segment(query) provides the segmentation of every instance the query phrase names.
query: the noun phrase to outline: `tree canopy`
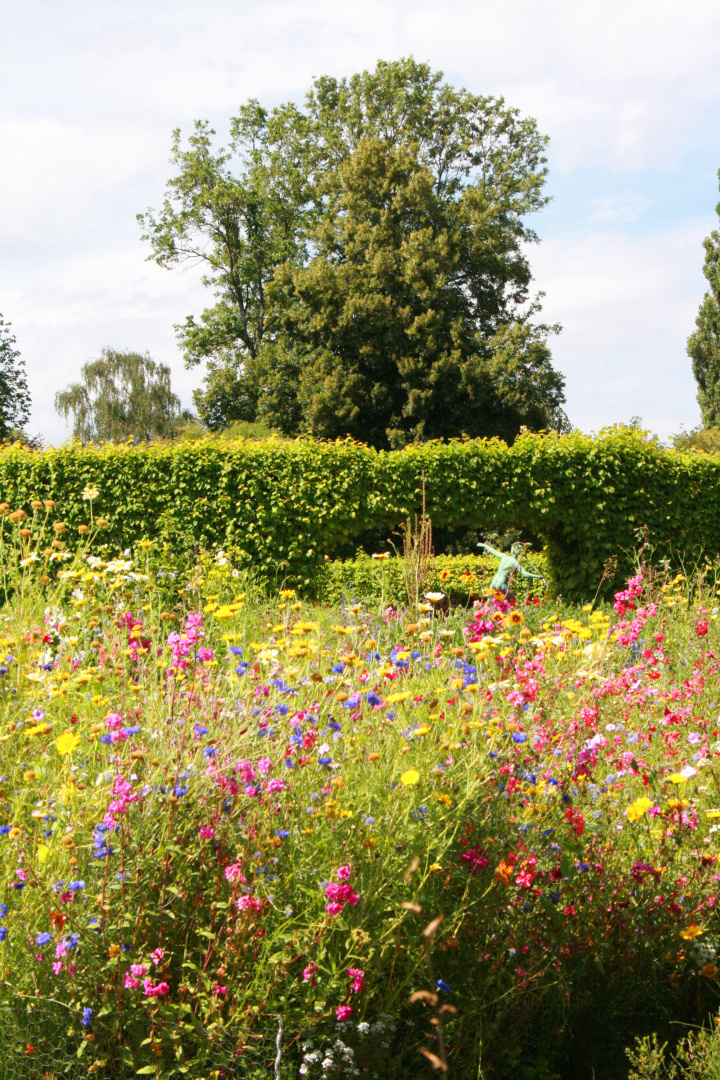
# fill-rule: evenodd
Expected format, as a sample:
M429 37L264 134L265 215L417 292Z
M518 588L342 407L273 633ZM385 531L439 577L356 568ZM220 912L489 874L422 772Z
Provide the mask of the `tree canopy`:
M0 315L0 440L10 438L21 433L29 419L31 399L28 387L24 361L15 347L16 339L10 328L11 324Z
M342 80L322 76L314 81L302 109L288 103L270 111L251 100L232 121L229 149L213 150L213 129L199 121L185 148L175 131L172 160L177 168L160 211L140 215L155 260L166 268L199 261L217 301L198 318L190 317L177 329L188 366L207 361L205 387L195 395L199 414L211 428L233 421L262 419L287 434L308 431L327 438L349 434L378 446L400 446L421 438L495 434L511 439L523 424L532 429L566 425L562 376L552 366L548 335L558 328L532 322L540 305L530 295L531 274L526 247L538 239L525 218L545 206L546 142L534 123L500 100L454 89L427 65L406 58Z
M696 320L696 329L688 339L687 350L692 362L693 372L698 385L698 399L703 425L707 428L720 425L720 232L714 229L704 242L705 254L703 273L710 286L703 299ZM720 202L715 209L720 218ZM720 169L717 175L720 181Z
M99 357L84 364L81 371L81 381L70 385L55 395L55 409L67 420L73 416L73 436L85 443L93 441L123 441L131 436L138 440L173 437L183 416L179 398L171 391L170 367L152 360L149 355L135 352L104 349Z

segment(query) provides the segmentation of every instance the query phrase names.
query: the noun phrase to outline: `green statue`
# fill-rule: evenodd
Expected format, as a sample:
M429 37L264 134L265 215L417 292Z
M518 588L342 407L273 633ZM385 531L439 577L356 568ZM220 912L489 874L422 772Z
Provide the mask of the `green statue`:
M522 556L524 549L524 545L519 543L512 544L510 553L503 553L484 543L479 543L477 547L484 548L487 552L500 560L496 573L491 583L490 588L507 595L511 579L514 573L518 572L524 578L545 580L541 574L526 571L520 564L519 560Z

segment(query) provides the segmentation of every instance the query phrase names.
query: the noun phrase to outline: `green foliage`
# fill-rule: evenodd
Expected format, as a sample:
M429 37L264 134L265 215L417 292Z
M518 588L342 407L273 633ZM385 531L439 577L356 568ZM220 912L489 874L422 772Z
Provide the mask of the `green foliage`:
M189 414L181 414L180 400L171 390L170 367L153 361L148 354L103 349L99 358L83 364L80 381L55 394L55 409L67 420L73 415L73 437L83 442L100 441L122 441L129 438L141 440L173 437L181 419L187 421Z
M205 388L194 397L202 419L211 428L257 416L285 434L308 431L319 437L353 436L380 448L459 434L514 437L523 425L536 429L565 427L563 377L553 369L547 337L558 328L530 323L538 303L528 305L531 274L525 248L538 239L524 219L545 205L545 136L501 100L456 90L426 65L407 58L345 79L315 78L303 111L287 104L268 112L251 100L232 121L229 150L213 151L210 127L199 122L185 150L175 132L172 159L178 169L161 212L141 217L157 263L170 267L197 260L205 264L218 301L197 323L191 316L179 331L188 364L210 362Z
M403 559L398 557L378 560L365 554L354 559L329 561L324 564L315 580L319 599L330 606L375 600L397 605L406 605L408 600L403 571ZM427 591L443 592L450 602L468 605L485 593L497 569L498 560L490 556L470 555L450 556L435 556L433 569L427 584ZM520 599L545 597L547 586L540 581L527 581L516 579L512 582L511 589ZM547 579L550 573L544 553L528 552L527 557Z
M718 424L720 416L720 233L715 229L704 242L705 260L703 271L709 286L700 307L696 322L696 330L688 339L687 350L692 362L693 372L698 385L698 400L704 426L708 428ZM715 209L720 217L720 202Z
M28 389L24 361L15 347L16 339L10 329L10 323L5 322L0 314L0 440L12 437L21 432L27 423L30 413L30 394Z
M143 537L165 540L178 552L214 545L236 549L244 564L272 583L286 579L309 590L326 557L354 555L360 536L369 532L386 536L421 509L424 474L428 512L437 530L522 528L542 539L554 586L567 597L592 598L604 575L606 591L633 566L640 537L647 541L646 557L692 567L701 560L720 556L720 466L714 457L668 451L634 431L617 428L595 438L576 433L567 436L522 434L511 448L497 440L420 444L398 452L378 452L353 442L319 443L308 440L229 443L214 441L140 447L67 447L35 453L11 446L0 453L0 496L14 508L24 506L32 496L56 498L73 530L88 520L82 492L87 485L97 486L109 522L107 541L120 551ZM605 576L606 562L617 557L617 575Z
M626 1051L632 1067L627 1080L720 1080L720 1036L715 1022L711 1022L710 1028L702 1028L682 1039L676 1048L671 1051L666 1043L660 1043L656 1035L638 1038L633 1049Z
M673 445L677 450L693 450L711 454L720 454L720 427L716 426L707 428L700 426L690 431L682 431L672 439Z

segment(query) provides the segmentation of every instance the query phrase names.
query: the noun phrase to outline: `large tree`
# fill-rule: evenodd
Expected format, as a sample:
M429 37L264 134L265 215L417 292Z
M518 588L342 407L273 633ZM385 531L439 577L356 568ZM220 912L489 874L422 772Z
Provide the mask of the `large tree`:
M218 300L197 322L190 318L179 330L188 365L208 359L209 376L195 403L210 425L259 416L286 433L305 431L328 437L349 434L379 446L402 445L410 440L466 434L514 436L523 424L533 428L564 425L562 377L553 369L547 339L552 328L534 324L527 245L538 238L524 219L545 204L545 137L502 100L474 95L443 83L442 74L410 59L379 65L348 80L316 78L302 111L288 104L269 113L252 101L233 122L230 150L213 153L208 126L198 124L186 151L175 133L174 161L178 169L161 212L142 218L157 261L166 266L204 259Z
M73 415L73 436L83 442L100 441L123 441L131 436L138 440L173 437L177 432L179 421L187 415L182 413L179 398L171 391L170 367L152 360L148 354L104 349L99 357L84 364L81 370L81 379L55 395L55 409L67 420Z
M0 440L11 438L21 433L28 421L30 413L30 394L28 388L24 361L15 347L16 339L11 331L10 324L0 316Z
M704 427L708 428L720 425L720 232L715 230L704 240L705 256L703 272L710 286L702 301L696 321L696 330L688 339L687 350L692 362L693 372L698 385L697 397ZM715 209L720 218L720 202ZM720 169L717 175L720 181Z

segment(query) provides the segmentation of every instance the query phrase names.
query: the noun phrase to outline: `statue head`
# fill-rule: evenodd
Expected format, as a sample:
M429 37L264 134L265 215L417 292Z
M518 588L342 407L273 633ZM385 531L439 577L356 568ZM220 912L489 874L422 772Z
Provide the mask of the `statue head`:
M513 556L517 559L523 553L525 545L521 543L514 543L511 547L510 551Z

